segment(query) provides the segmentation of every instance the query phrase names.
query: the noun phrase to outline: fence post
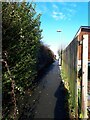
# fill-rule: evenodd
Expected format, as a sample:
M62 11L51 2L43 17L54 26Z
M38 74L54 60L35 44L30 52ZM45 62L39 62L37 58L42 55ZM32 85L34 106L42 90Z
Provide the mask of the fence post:
M83 47L82 60L82 108L83 118L87 118L87 91L88 77L88 35L83 35L83 39L84 37L83 42Z

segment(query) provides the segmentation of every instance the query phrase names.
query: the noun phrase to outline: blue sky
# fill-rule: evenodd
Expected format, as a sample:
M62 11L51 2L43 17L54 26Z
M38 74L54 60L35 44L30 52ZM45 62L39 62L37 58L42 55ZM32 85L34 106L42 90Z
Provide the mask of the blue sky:
M52 49L55 54L57 54L57 52L58 48L67 46L72 40L74 37L80 26L87 26L88 24L88 2L36 2L36 9L37 13L41 13L42 15L40 21L41 19L41 29L43 29L42 35L43 37L42 41L46 44ZM63 32L57 32L57 30L61 30Z

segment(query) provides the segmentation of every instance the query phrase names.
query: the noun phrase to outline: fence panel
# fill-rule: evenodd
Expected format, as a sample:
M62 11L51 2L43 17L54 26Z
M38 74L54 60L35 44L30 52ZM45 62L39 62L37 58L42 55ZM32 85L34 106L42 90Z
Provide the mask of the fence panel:
M69 87L69 89L71 97L71 106L74 111L75 109L76 116L78 111L77 110L78 105L77 107L77 57L78 43L77 38L73 40L69 45L63 52L62 57L62 69L64 72L65 78L65 82Z

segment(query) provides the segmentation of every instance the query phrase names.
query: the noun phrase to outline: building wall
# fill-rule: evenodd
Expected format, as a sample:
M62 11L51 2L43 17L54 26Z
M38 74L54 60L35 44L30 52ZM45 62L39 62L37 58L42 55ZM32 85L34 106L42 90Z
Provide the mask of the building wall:
M88 59L90 62L90 32L89 34L88 41L89 39L88 44Z
M90 32L81 32L78 36L78 41L81 41L83 39L83 35L88 34L88 61L90 61ZM78 53L79 51L78 56L78 60L81 60L81 57L82 45L79 45L78 48Z

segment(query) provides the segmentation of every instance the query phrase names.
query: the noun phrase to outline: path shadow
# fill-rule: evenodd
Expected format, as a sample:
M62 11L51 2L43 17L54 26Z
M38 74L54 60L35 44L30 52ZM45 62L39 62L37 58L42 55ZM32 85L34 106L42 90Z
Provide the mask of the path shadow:
M68 101L69 95L68 91L65 87L63 82L61 80L61 82L55 93L56 94L54 94L57 99L56 104L54 111L54 120L65 120L63 119L69 120L70 119L69 116L69 108Z
M49 72L50 71L54 68L55 64L56 61L53 62L53 63L49 65L44 67L43 69L39 71L38 75L34 81L33 84L37 83L38 85L41 81Z
M33 91L33 93L31 97L28 92L23 99L24 99L24 106L22 108L22 112L18 120L34 120L35 111L37 106L37 104L39 104L40 95L42 95L37 91L35 91L35 87L36 89L38 85L39 87L40 83L41 85L43 81L42 80L49 72L50 71L54 68L55 64L55 62L53 62L53 63L48 66L47 66L41 71L36 79L33 83L34 89L32 89ZM42 88L37 89L40 91L41 91Z

